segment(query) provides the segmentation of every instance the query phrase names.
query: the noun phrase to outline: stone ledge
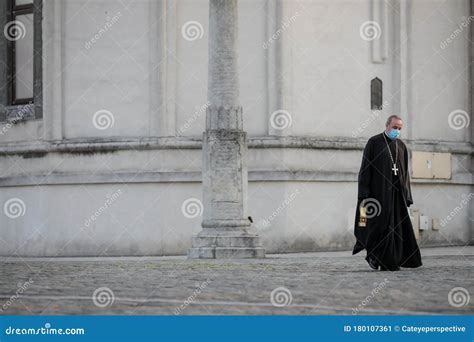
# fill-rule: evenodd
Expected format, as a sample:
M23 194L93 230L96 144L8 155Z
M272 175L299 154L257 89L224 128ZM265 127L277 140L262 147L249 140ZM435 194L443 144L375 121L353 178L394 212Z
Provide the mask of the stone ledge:
M4 143L0 144L0 155L18 155L36 153L40 154L53 153L80 153L109 152L124 150L147 150L170 149L202 149L202 136L191 137L168 136L170 137L143 138L139 137L82 138L51 141L17 142ZM362 150L369 138L330 137L332 138L304 136L248 136L248 148L287 148L351 150ZM439 152L447 152L465 154L473 154L473 145L468 142L460 142L429 140L404 140L409 149L422 151Z
M96 184L145 183L172 183L177 182L190 183L200 183L202 178L201 172L197 171L171 171L161 172L123 172L98 174L64 173L35 174L0 178L0 187L19 186L52 185ZM279 182L283 181L336 182L356 182L358 173L354 172L312 171L258 170L260 171L248 171L248 178L249 182ZM435 184L458 185L473 185L473 176L469 173L453 174L452 179L424 179L410 178L411 184Z

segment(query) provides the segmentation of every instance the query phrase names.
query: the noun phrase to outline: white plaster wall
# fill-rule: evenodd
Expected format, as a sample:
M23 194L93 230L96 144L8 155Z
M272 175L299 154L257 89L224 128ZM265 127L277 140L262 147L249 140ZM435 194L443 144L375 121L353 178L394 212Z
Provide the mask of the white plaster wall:
M64 87L64 134L65 138L104 136L134 136L147 134L149 93L147 80L151 71L148 62L149 53L148 28L148 3L143 1L136 2L124 9L120 2L110 0L90 2L76 0L63 3L66 21L63 27L64 32L62 41L64 54L63 63L66 66L62 75ZM113 114L115 122L113 126L105 130L97 130L92 123L94 113L104 108ZM120 17L110 29L101 35L99 39L88 49L84 46L116 15Z
M206 113L204 109L207 102L207 76L208 69L207 65L208 53L208 1L198 0L199 1L186 0L177 2L176 39L176 78L176 93L175 104L176 128L180 131L185 131L180 135L189 136L201 136L204 130ZM197 27L196 33L203 38L191 40L184 39L188 36L182 33L183 26ZM196 22L202 26L202 30L197 26L191 23ZM190 33L189 37L193 37Z
M469 1L461 0L454 0L446 2L435 0L411 1L412 29L411 41L412 57L412 73L413 77L411 85L413 105L412 106L414 138L455 141L470 141L470 129L452 129L448 123L448 117L451 112L457 110L470 111L469 98L469 26L462 31L444 50L439 45L454 32L469 15Z
M244 0L239 2L239 64L240 86L240 97L243 108L243 126L248 135L267 135L268 120L267 77L266 69L268 61L265 51L262 46L266 39L266 22L272 18L266 11L266 0Z
M19 141L33 142L44 137L43 133L44 129L43 130L44 125L42 120L36 120L32 121L24 122L13 125L10 125L4 122L0 124L3 127L5 127L4 133L0 135L0 143L21 142Z
M62 63L63 69L59 79L63 81L62 106L63 134L65 138L122 136L157 136L157 131L150 127L151 115L168 115L178 130L191 120L191 125L185 127L182 136L200 136L204 130L205 110L199 110L207 103L208 0L176 2L176 12L167 19L161 7L150 1L138 1L131 3L125 10L120 2L113 0L90 2L83 0L73 0L61 3L64 19L60 41L50 42L63 51ZM266 126L265 77L265 66L264 51L261 45L264 40L265 22L264 0L256 1L241 1L239 9L241 15L240 42L241 97L244 110L246 129L250 134L264 134ZM150 86L150 76L157 72L162 62L157 49L164 49L170 62L167 68L169 89L165 101L172 102L167 113L151 97L158 97L156 86ZM114 127L104 130L97 130L92 123L93 114L102 109L110 111L114 118ZM182 26L191 21L197 21L203 26L202 38L190 41L183 38ZM176 20L176 32L167 36L166 46L157 47L149 41L160 37L165 20ZM120 18L103 34L98 33L116 14ZM55 13L45 11L46 20ZM96 34L100 37L91 43ZM175 45L175 51L168 48ZM53 125L62 124L56 121Z
M387 106L371 121L369 127L358 136L369 136L380 132L387 114L393 112L394 101L391 99L394 92L394 64L398 63L392 51L396 49L394 20L395 10L389 6L389 28L387 33L383 33L388 41L389 58L382 64L376 64L371 61L371 42L362 39L359 33L360 26L370 19L370 1L342 1L318 0L316 1L303 1L287 2L287 17L297 12L299 16L284 34L288 34L287 47L291 52L287 66L290 74L292 99L291 108L288 108L293 118L292 134L318 136L352 136L353 132L367 119L373 114L370 108L370 80L378 76L383 82L384 100L388 101Z
M202 201L200 183L145 183L141 184L68 185L11 188L4 188L0 193L1 204L13 197L23 198L25 205L24 215L17 218L2 219L2 228L0 232L0 255L70 256L81 255L152 255L185 254L191 243L191 236L200 230L201 216L184 215L182 209L183 202L191 197ZM351 249L354 243L353 228L355 209L356 184L352 182L250 182L248 197L250 214L254 221L253 227L262 237L267 252L287 252L338 249ZM448 245L465 243L469 236L470 211L465 208L455 215L452 221L438 232L430 230L422 233L420 245ZM431 217L444 218L458 203L457 199L469 192L469 186L441 187L438 191L449 191L453 199L453 207L446 206L439 202L431 186L417 185L414 189L415 207ZM86 223L110 198L115 198L92 222Z
M290 58L287 62L292 100L287 109L293 115L292 133L300 135L335 136L351 136L353 131L364 122L371 123L359 136L369 137L381 131L386 117L393 113L398 113L402 87L408 87L408 112L405 116L405 129L402 136L417 139L453 141L470 141L469 129L454 130L447 125L449 112L459 109L469 112L469 88L468 29L464 28L463 32L444 50L439 46L469 15L469 2L465 0L441 1L431 0L411 1L408 10L409 22L408 33L410 39L406 47L408 51L408 82L400 84L400 70L398 65L402 57L399 43L400 27L397 19L400 11L398 2L393 2L388 8L388 58L383 64L371 63L370 43L360 38L359 31L360 25L371 18L370 1L335 1L318 0L286 2L286 15L290 16L296 12L301 13L286 32ZM373 113L370 109L370 80L377 76L383 80L384 100L389 101L387 107L372 120ZM409 129L413 134L407 136Z
M23 216L3 222L0 241L2 241L0 250L2 255L93 255L136 255L149 254L158 255L168 253L183 253L190 242L191 235L199 232L200 218L187 218L182 214L181 207L183 201L192 196L200 198L198 185L174 184L136 184L131 186L124 184L110 184L108 185L79 185L16 188L7 189L1 193L2 203L7 199L14 196L23 198L26 210ZM91 223L87 225L86 220L96 213L114 193L119 193L107 208Z

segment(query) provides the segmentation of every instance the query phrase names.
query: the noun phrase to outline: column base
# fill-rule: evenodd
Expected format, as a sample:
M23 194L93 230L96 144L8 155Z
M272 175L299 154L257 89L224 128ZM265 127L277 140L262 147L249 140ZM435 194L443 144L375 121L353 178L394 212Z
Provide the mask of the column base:
M225 233L225 235L211 234L203 232L193 237L192 242L192 247L188 252L188 259L220 259L259 258L265 258L265 250L262 246L259 235L246 233L240 234L233 234Z
M262 248L254 248L232 247L201 247L197 248L193 248L189 249L188 254L188 259L232 259L255 258L265 258L265 250Z

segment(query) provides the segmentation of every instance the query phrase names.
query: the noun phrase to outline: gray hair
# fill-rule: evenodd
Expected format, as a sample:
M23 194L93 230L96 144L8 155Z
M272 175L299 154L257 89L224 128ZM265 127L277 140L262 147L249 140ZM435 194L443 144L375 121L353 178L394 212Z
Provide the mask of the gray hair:
M402 120L402 118L400 116L396 115L391 115L387 118L386 125L386 126L390 125L390 124L392 120L393 119L397 119Z

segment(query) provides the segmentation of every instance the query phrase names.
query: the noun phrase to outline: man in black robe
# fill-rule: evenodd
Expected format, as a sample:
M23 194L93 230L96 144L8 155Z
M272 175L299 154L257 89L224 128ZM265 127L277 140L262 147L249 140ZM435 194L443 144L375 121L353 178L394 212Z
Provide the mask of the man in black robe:
M408 155L406 146L402 140L398 138L403 125L403 122L399 116L393 115L388 118L385 131L370 138L365 147L358 177L358 197L354 233L357 241L351 254L356 254L366 248L367 253L366 260L371 268L376 269L396 271L403 267L415 268L422 265L420 251L417 244L407 207L413 204L408 168ZM359 226L360 212L361 205L366 211L366 226Z

